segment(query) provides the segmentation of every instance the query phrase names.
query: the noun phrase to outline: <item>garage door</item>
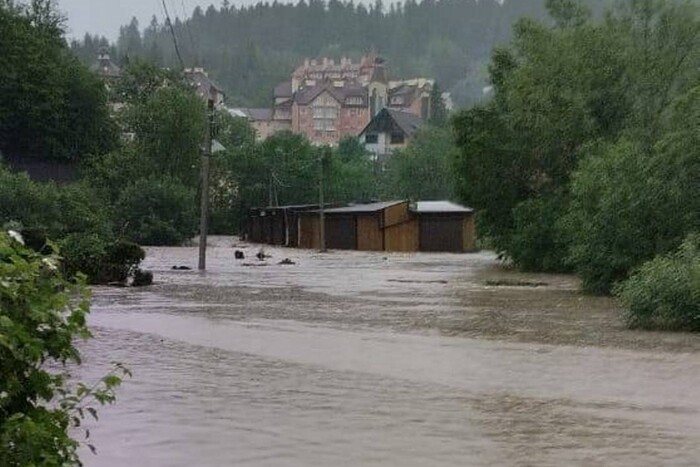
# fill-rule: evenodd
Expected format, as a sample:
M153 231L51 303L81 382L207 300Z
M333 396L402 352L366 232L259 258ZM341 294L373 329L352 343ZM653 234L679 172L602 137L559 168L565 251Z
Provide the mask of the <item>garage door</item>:
M431 252L463 252L462 232L463 224L463 219L459 217L421 216L420 225L420 250Z
M348 250L356 248L356 226L354 216L339 216L335 215L326 217L326 240L327 248L332 249L343 249Z

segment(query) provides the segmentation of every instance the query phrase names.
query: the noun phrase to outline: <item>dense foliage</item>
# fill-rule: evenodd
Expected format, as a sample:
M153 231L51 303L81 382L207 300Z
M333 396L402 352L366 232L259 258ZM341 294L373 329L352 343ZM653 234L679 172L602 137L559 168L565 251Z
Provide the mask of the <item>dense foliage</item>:
M138 243L148 245L179 245L193 237L197 229L198 210L195 201L194 191L172 179L164 178L141 178L124 188L115 204L115 221L122 227L123 231L128 233L128 237Z
M102 82L73 56L63 38L63 20L53 9L50 0L36 0L27 4L12 0L0 0L0 47L2 62L0 69L0 152L8 158L36 159L62 161L73 161L108 151L116 142L116 129L109 118L106 92Z
M219 208L213 210L212 216L221 217L225 214L231 219L235 219L233 229L239 228L245 219L248 209L255 206L313 204L319 203L319 182L322 175L324 179L325 201L329 203L357 202L376 199L380 192L377 170L366 150L354 137L343 140L337 148L312 146L305 137L287 132L281 132L259 143L252 137L238 142L230 141L225 152L214 157L213 204ZM223 127L232 127L230 122ZM229 118L222 116L223 122Z
M630 327L646 329L681 330L700 331L700 236L696 235L687 238L676 252L656 258L644 264L626 281L616 291L628 308L626 319Z
M290 72L306 57L326 56L338 58L345 56L357 58L372 49L387 57L394 78L420 76L436 78L460 105L480 99L485 81L484 65L492 48L507 41L511 36L511 24L522 16L545 18L544 1L447 0L410 0L403 2L383 2L379 0L368 6L364 2L311 0L297 2L261 2L251 6L237 6L225 0L219 8L211 6L205 11L198 7L192 13L183 11L177 1L169 1L173 25L185 66L205 66L226 91L232 104L250 106L269 105L271 89L289 77ZM136 20L123 27L114 48L121 63L141 57L172 68L180 68L169 28L154 18L143 30ZM88 35L81 41L73 42L72 49L87 63L93 63L99 47L105 46L106 40ZM587 0L598 10L605 0Z
M697 5L676 1L624 0L601 21L592 21L589 12L574 0L548 0L555 27L529 20L517 22L512 45L494 52L490 68L495 95L492 101L460 113L454 120L460 151L454 162L459 174L459 192L464 201L480 210L480 228L502 254L524 269L558 271L573 269L582 276L586 291L605 293L643 262L676 249L684 237L700 228L700 156L697 129L700 125L700 101L697 94L700 81L700 22Z
M70 388L66 364L80 364L80 354L75 346L76 338L89 338L90 334L86 324L86 316L89 310L89 295L81 282L66 282L60 271L60 258L57 254L43 255L23 245L15 232L11 235L3 231L0 235L0 456L3 466L51 466L55 467L80 465L77 453L79 442L69 436L69 431L79 428L87 413L96 418L96 412L90 402L109 403L114 402L114 389L121 381L119 374L129 373L121 366L92 387L80 384Z
M450 161L456 148L454 141L454 136L450 128L428 126L418 130L405 149L394 151L387 162L384 183L384 197L388 199L439 200L454 198L455 184L454 176Z
M107 236L112 230L111 222L104 210L96 193L86 184L59 186L53 183L42 183L31 181L26 174L16 174L1 166L0 168L0 225L9 222L18 222L24 231L52 238L60 238L73 233L89 232Z

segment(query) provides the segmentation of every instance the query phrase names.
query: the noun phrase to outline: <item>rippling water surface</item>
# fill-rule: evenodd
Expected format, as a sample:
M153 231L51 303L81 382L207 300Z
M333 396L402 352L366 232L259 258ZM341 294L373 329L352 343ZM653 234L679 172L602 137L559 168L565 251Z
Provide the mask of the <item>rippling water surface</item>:
M157 284L144 290L95 288L91 321L96 338L82 345L86 361L79 376L90 381L107 371L112 360L126 363L135 374L120 390L117 405L101 409L100 422L90 429L99 455L83 454L87 466L356 466L617 465L621 466L700 465L700 338L693 335L627 332L619 321L619 313L613 300L579 295L576 282L568 276L528 275L501 270L491 254L458 255L333 252L323 255L297 250L269 249L273 257L263 265L255 259L235 262L231 239L214 238L207 272L170 270L173 265L196 266L196 248L150 248L145 267L155 272ZM540 287L488 286L494 279L504 283L541 282ZM276 263L287 256L298 263L287 267ZM243 247L252 258L258 247Z

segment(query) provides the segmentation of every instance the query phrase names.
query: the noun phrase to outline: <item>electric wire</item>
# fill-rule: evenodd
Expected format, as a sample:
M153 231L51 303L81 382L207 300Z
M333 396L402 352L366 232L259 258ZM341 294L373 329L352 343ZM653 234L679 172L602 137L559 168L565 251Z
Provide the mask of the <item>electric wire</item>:
M177 57L179 61L180 66L184 71L185 66L179 48L175 32L167 7L165 0L161 1L166 18L166 22L169 28L174 45Z

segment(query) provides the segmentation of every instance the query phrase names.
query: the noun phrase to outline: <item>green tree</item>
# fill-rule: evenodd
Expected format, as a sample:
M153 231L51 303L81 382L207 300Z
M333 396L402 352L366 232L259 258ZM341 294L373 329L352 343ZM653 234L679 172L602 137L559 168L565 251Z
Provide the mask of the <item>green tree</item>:
M27 5L5 0L0 3L0 48L3 58L3 65L0 70L0 152L10 158L58 160L77 160L108 151L116 144L116 130L108 114L106 91L102 82L74 57L67 48L62 36L63 19L56 13L53 2L46 0L36 0Z
M197 227L197 213L194 190L182 185L178 180L159 177L138 179L124 189L115 204L115 222L123 236L140 244L149 245L179 245L193 237Z
M575 175L572 187L572 202L564 222L571 240L571 261L582 278L586 290L599 293L608 293L617 281L624 280L632 269L657 255L666 253L676 248L687 234L700 230L700 190L696 187L700 176L700 136L697 131L700 120L700 87L696 87L678 99L674 106L674 116L667 121L665 135L648 153L643 142L627 136L612 144L601 144L591 148L590 153Z
M190 90L172 86L157 88L147 99L126 108L123 118L127 129L135 134L135 147L138 155L146 160L146 167L152 167L154 171L141 174L143 176L164 175L177 179L188 186L195 186L198 179L200 154L205 132L206 112L203 102Z
M430 111L429 124L436 126L445 126L448 122L448 113L443 96L443 92L438 83L435 83L431 89L430 102Z
M460 190L466 201L482 211L481 228L491 237L496 248L524 268L539 270L567 270L570 240L560 232L560 225L541 221L544 208L550 220L560 219L567 213L571 176L594 147L606 146L622 137L635 144L640 157L650 158L663 130L672 99L687 90L700 65L697 10L674 2L658 3L644 0L624 2L625 7L610 13L603 22L587 22L588 14L579 2L553 0L547 3L556 22L553 28L527 19L516 23L512 45L494 52L490 71L495 94L492 102L462 113L455 121L461 153L455 160L461 175ZM622 165L635 163L631 155Z
M324 167L326 180L325 187L325 199L329 202L341 203L369 201L379 197L379 189L375 172L375 167L368 152L360 142L358 138L348 137L340 141L338 147L332 152Z
M387 162L388 186L387 197L398 198L408 198L416 200L433 200L450 199L454 197L455 184L450 162L456 149L452 130L448 128L432 127L424 127L417 132L406 148L394 152Z

